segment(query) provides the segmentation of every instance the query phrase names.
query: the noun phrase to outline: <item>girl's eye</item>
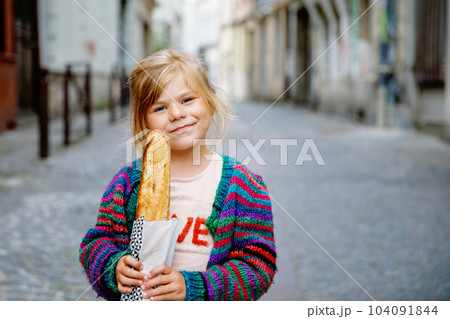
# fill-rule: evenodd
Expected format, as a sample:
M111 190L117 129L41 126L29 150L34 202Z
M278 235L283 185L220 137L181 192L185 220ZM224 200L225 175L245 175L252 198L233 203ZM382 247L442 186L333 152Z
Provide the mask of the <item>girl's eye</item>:
M153 111L156 112L158 112L163 110L166 108L163 106L157 106L159 107L155 107Z
M182 104L185 104L190 102L194 100L195 99L188 97L190 98L185 98L182 102Z

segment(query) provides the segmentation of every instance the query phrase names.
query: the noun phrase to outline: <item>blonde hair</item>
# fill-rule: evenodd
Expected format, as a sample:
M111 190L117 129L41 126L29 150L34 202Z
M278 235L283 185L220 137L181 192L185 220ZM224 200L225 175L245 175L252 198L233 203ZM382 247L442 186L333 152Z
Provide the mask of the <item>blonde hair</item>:
M230 108L225 103L217 94L217 88L211 84L206 74L205 68L199 60L187 54L169 49L156 52L136 65L131 72L129 80L130 94L130 110L131 128L133 136L138 136L143 130L148 129L147 125L146 116L149 109L157 100L161 94L164 88L180 71L186 82L187 86L203 99L208 107L211 115L211 123L215 130L215 134L214 138L223 138L228 130L232 117ZM141 136L137 142L141 148L145 145L145 136Z

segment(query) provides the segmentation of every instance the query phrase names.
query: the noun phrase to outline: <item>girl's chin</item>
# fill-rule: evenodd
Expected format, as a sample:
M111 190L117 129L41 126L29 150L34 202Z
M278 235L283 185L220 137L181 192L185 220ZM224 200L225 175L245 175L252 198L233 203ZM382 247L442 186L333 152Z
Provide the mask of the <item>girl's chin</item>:
M178 143L170 144L171 151L175 151L179 152L186 151L192 151L192 150L194 146L192 141L189 143Z

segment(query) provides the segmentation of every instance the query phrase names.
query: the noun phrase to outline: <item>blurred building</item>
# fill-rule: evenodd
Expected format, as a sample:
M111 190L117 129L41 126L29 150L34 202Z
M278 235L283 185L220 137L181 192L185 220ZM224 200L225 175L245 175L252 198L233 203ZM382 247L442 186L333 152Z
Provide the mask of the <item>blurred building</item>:
M185 16L184 11L183 2L179 0L156 0L155 2L156 6L153 11L153 45L155 52L169 47L179 50L181 45L181 38L183 23L183 19Z
M205 62L208 69L208 73L211 81L217 83L219 75L219 48L221 44L220 29L223 24L223 7L228 5L231 1L209 0L159 0L154 11L155 29L154 38L155 42L154 47L158 49L169 48L180 50L198 57Z
M256 99L275 100L280 97L302 103L318 110L345 115L363 122L385 126L430 126L444 129L450 125L450 103L444 92L445 76L445 60L448 53L448 6L446 0L287 0L235 0L234 4L233 27L234 58L232 75L225 86L232 87L231 93L236 100Z
M0 80L6 91L2 91L0 113L0 130L15 126L17 114L30 114L39 112L37 105L40 70L47 70L49 117L59 116L62 111L64 74L69 63L72 67L72 72L75 76L82 76L86 71L88 63L91 70L91 93L93 106L106 106L108 101L109 79L112 72L128 74L135 64L153 51L152 44L152 12L155 0L36 0L24 1L0 0L0 23L2 27L0 42Z
M240 25L244 24L253 47L253 59L257 67L250 64L246 67L248 78L253 79L248 86L246 98L260 98L272 100L287 92L282 96L300 102L306 102L314 109L345 115L367 123L389 126L432 128L440 135L447 135L450 124L450 100L445 97L446 57L449 51L448 30L448 2L444 0L334 0L272 1L254 1L255 11L246 17L245 22L239 22L241 17L236 17L237 26L234 34L241 33Z
M209 74L215 82L229 93L234 101L243 101L251 99L274 101L278 98L292 100L313 109L349 117L364 123L386 126L433 128L441 135L450 128L450 90L445 88L446 77L449 77L449 66L445 62L449 54L449 11L448 0L233 0L221 1L171 0L171 5L177 13L171 30L177 30L177 37L172 37L167 45L203 57L211 69Z
M33 77L36 63L50 71L50 108L57 113L61 98L62 75L68 63L90 62L94 74L93 85L94 104L106 104L108 86L107 79L112 70L124 69L126 75L134 64L152 52L167 47L175 48L198 56L206 63L210 79L229 94L234 102L254 99L274 101L279 98L293 101L312 109L346 116L365 123L388 126L429 128L444 136L450 129L450 89L444 84L450 76L450 66L446 62L450 53L449 9L448 0L181 0L94 0L45 0L23 1L2 0L3 33L0 50L0 80L11 88L3 96L1 128L14 125L15 108L7 105L18 105L19 112L33 106ZM33 32L33 24L39 24L39 32ZM36 10L23 3L36 3ZM40 50L36 53L34 44L37 40ZM16 75L17 81L7 81ZM90 13L90 18L80 6Z
M124 73L126 78L134 65L152 52L152 10L154 6L154 0L97 0L93 1L83 0L39 0L39 9L41 62L42 67L49 70L50 79L49 88L49 104L51 113L58 113L63 97L62 95L63 77L67 64L72 64L72 71L80 75L84 72L83 63L89 63L93 74L91 82L93 106L106 106L108 102L109 78L113 72L118 73Z

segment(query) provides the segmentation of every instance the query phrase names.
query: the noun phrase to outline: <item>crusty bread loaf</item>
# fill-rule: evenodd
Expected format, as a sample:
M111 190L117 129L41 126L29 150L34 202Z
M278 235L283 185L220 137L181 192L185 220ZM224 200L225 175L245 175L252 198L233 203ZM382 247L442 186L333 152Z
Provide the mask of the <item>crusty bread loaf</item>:
M137 207L136 220L144 215L147 221L165 220L169 220L170 190L170 153L169 142L163 133L156 131L152 131L148 137L153 139L146 147L144 151L140 184Z

